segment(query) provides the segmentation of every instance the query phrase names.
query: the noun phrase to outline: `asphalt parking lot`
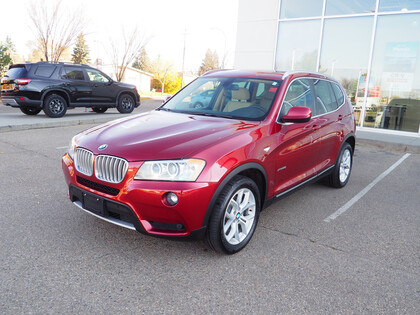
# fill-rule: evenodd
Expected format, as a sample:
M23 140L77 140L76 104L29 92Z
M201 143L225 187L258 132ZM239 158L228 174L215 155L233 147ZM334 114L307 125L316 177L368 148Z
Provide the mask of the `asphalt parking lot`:
M200 242L182 242L152 238L99 220L83 212L70 203L61 170L61 157L72 136L91 125L78 125L0 133L0 281L0 314L104 313L109 314L152 313L189 313L193 314L216 313L363 313L416 314L420 313L420 225L419 202L420 155L357 144L351 180L344 189L336 190L317 183L307 186L268 208L261 215L256 234L244 250L232 256L217 255ZM327 220L351 200L356 200L343 212L333 219Z

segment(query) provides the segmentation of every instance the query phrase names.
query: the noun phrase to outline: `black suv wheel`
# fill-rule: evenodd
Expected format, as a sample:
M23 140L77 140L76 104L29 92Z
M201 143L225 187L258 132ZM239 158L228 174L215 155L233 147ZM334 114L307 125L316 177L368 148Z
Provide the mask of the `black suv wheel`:
M118 103L117 110L121 113L130 113L134 110L135 104L133 97L128 94L124 94L120 96Z
M37 115L41 110L41 109L30 107L20 107L20 109L24 114L29 115Z
M62 97L58 95L54 94L52 94L45 99L44 104L43 110L46 115L52 118L58 118L64 116L67 110L67 104L66 100Z

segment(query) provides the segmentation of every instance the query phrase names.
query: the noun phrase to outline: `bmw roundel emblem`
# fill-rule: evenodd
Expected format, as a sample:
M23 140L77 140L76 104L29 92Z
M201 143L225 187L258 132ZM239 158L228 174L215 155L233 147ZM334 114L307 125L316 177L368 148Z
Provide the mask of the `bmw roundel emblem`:
M107 144L103 144L99 146L98 149L100 151L101 151L107 148L109 146Z

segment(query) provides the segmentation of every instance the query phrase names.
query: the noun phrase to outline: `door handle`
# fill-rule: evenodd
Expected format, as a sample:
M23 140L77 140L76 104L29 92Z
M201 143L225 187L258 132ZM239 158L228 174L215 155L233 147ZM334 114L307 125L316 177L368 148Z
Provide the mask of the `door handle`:
M93 84L90 86L94 87L98 87L98 85L97 84Z
M321 127L318 125L313 125L312 128L313 130L317 130Z

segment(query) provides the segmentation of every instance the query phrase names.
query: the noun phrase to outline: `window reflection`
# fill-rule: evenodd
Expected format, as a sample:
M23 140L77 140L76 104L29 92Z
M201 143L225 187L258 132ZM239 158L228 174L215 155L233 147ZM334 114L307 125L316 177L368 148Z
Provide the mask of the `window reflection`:
M283 19L290 18L313 17L322 16L323 0L281 0L280 18Z
M419 57L420 40L418 34L420 34L420 14L410 14L406 15L378 16L377 31L375 41L372 69L372 78L370 82L366 107L365 126L388 129L419 132L420 118L420 62Z
M379 5L379 12L400 11L405 12L403 11L414 10L420 10L420 1L418 0L380 0Z
M326 15L342 15L349 14L370 13L375 12L376 4L376 0L345 0L347 1L339 0L327 0L326 7Z
M352 18L329 19L325 21L319 71L335 78L340 81L353 105L356 117L357 124L360 125L360 120L364 98L364 92L366 88L366 77L369 59L371 36L371 31L373 23L373 17L358 17ZM343 36L343 34L352 34L352 36Z
M320 34L320 20L309 20L305 21L300 21L280 22L277 47L276 62L275 66L277 70L304 70L315 71L317 59Z

